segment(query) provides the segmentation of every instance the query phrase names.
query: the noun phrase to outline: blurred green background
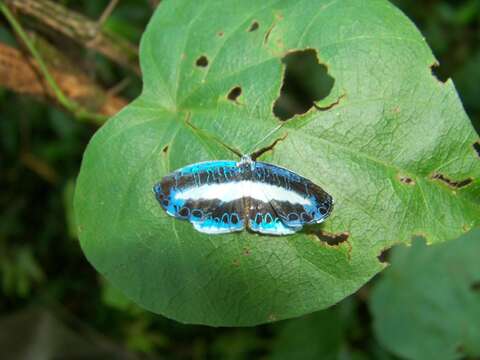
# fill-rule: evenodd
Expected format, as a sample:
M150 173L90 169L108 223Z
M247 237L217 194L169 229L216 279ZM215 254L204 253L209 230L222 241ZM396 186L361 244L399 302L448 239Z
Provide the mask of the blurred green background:
M331 309L301 318L253 328L214 328L184 325L144 311L132 304L102 279L84 257L79 246L72 220L72 199L75 182L84 148L98 126L79 119L50 102L38 100L0 88L0 359L96 358L195 358L240 358L393 359L399 356L415 357L386 343L378 331L392 331L391 337L398 337L402 324L379 329L378 322L383 313L380 308L373 312L372 293L381 296L375 289L391 271L381 274L357 293ZM440 80L452 78L474 126L480 130L480 1L412 0L394 1L421 30L441 65L433 71ZM86 50L76 43L62 48L67 53L72 51L90 77L107 89L117 88L121 97L134 100L142 88L139 76L91 50ZM147 1L121 0L103 25L107 32L137 44L157 2ZM61 0L61 4L92 19L98 19L109 1ZM480 323L480 281L480 273L476 279L469 279L473 297L472 313L477 315L476 322ZM5 18L0 17L0 42L18 47L18 42ZM476 354L477 350L458 341L452 353L438 349L447 358ZM402 254L392 256L393 268L398 257L403 262L409 251L398 249ZM480 342L480 330L477 326L468 336ZM20 17L23 25L28 28L30 19ZM437 294L439 298L451 296L439 290ZM453 246L447 251L454 252L462 248ZM32 25L32 29L42 34L42 29ZM435 277L431 278L430 287L435 288Z

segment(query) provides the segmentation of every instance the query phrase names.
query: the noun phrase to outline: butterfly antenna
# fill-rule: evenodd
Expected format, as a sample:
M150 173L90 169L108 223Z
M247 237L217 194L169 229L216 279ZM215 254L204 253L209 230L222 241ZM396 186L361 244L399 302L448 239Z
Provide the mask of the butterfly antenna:
M223 142L222 140L217 137L202 130L193 125L190 121L190 111L185 118L185 123L196 132L207 138L211 139L215 141L227 149L241 158L243 155L241 152Z
M218 140L216 140L222 145L230 151L235 154L241 158L244 155L241 152L232 147L231 147L228 145Z
M253 146L252 147L246 154L248 154L252 153L253 150L266 139L269 137L283 126L283 124L280 124L274 128L268 133L260 140Z

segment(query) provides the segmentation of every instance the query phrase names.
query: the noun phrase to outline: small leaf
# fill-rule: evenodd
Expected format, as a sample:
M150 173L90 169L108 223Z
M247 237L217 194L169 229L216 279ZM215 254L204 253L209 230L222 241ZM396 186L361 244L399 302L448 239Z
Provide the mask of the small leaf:
M75 195L76 217L82 248L93 265L127 296L145 308L183 322L216 325L252 325L297 316L331 306L358 289L385 266L376 259L382 250L400 242L408 243L413 234L423 234L431 244L457 237L480 220L480 161L472 145L478 140L451 82L441 83L432 76L430 66L436 61L421 35L399 10L384 0L363 1L308 0L300 1L205 1L167 0L160 4L143 36L140 54L144 84L142 95L110 121L94 136L85 153ZM319 184L336 198L336 209L321 231L334 235L348 234L348 238L333 247L322 240L322 236L307 232L287 237L269 237L247 233L213 236L197 233L189 223L166 216L153 196L152 186L172 170L198 161L237 158L228 148L250 153L255 143L281 124L278 130L257 146L262 148L287 135L260 159L291 169ZM312 49L334 80L330 95L306 113L281 123L272 112L282 86L283 60L292 51ZM233 101L228 96L234 88L241 87L241 95ZM452 186L468 179L472 180L465 186ZM249 31L253 22L259 23L256 31Z
M467 356L474 357L480 356L480 324L479 320L480 307L480 230L476 229L463 236L458 240L432 247L426 246L419 238L411 248L399 247L393 250L392 265L377 284L372 294L370 305L374 318L374 328L376 336L385 347L399 356L411 359L455 359Z

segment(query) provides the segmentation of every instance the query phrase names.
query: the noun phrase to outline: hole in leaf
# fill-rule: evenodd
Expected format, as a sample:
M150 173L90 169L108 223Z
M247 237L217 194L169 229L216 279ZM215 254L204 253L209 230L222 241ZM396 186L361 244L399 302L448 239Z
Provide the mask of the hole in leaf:
M200 67L207 67L208 65L208 58L206 56L202 55L196 61L196 65Z
M332 89L334 84L334 79L328 74L328 70L326 66L319 63L317 52L313 49L308 49L289 53L281 60L285 65L284 77L280 95L274 103L273 112L275 116L284 121L289 119L296 115L305 113L314 106L314 102L321 100L328 96Z
M232 88L226 97L230 100L235 102L239 96L240 96L242 92L242 88L239 86L235 86L237 87Z
M350 233L349 232L337 233L330 233L325 231L319 230L311 231L311 233L315 235L319 240L325 242L330 245L335 246L337 246L342 243L347 241L350 235Z
M381 251L381 252L377 257L377 258L381 263L388 264L389 262L391 251L392 247L385 249Z
M445 83L449 78L448 74L447 74L443 71L443 67L442 66L441 68L439 63L434 63L434 64L430 66L432 74L437 80L443 83Z
M464 180L459 181L455 181L450 179L439 173L436 173L432 175L432 179L441 181L447 185L451 188L455 189L459 189L464 187L472 183L473 179L472 178L468 178Z
M167 144L162 150L163 154L167 154L169 147Z
M480 140L476 142L473 145L473 147L479 157L480 157Z
M471 290L476 292L480 292L480 281L477 281L471 284Z
M259 23L256 21L254 21L251 25L248 31L251 32L252 32L258 29L259 27Z
M401 182L407 185L411 185L412 186L416 184L414 180L411 178L407 176L400 176L399 178L400 182Z
M220 37L223 37L224 33L225 32L221 31L216 34Z

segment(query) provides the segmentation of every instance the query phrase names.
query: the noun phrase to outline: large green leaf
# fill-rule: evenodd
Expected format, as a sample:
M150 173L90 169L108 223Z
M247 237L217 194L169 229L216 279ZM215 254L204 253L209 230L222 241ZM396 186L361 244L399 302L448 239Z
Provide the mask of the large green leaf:
M413 234L423 234L431 243L455 238L480 220L480 162L472 145L478 139L460 103L452 82L441 83L433 77L429 68L435 61L420 33L396 8L384 0L249 1L163 0L142 37L140 58L144 80L143 94L97 132L86 150L74 199L81 245L91 263L129 297L147 309L183 322L216 325L252 325L300 315L331 306L360 287L385 266L376 259L383 249L399 242L408 242ZM335 80L331 95L321 103L323 110L314 109L285 123L258 146L266 146L279 137L288 136L260 159L292 169L324 187L336 200L336 208L322 230L332 233L349 232L348 240L334 246L307 232L285 237L260 236L249 232L212 236L198 233L188 223L168 217L155 200L151 187L170 171L196 161L237 158L222 143L245 153L280 123L271 110L282 84L282 56L298 49L314 49ZM238 85L243 91L236 101L228 100L228 93ZM472 177L472 183L459 189L457 182ZM205 67L196 64L203 55L209 63Z
M455 359L467 356L480 357L480 228L462 236L459 240L433 247L426 246L420 239L414 242L412 248L400 247L393 249L392 265L374 289L370 304L374 317L374 327L377 338L390 350L396 354L409 359Z

